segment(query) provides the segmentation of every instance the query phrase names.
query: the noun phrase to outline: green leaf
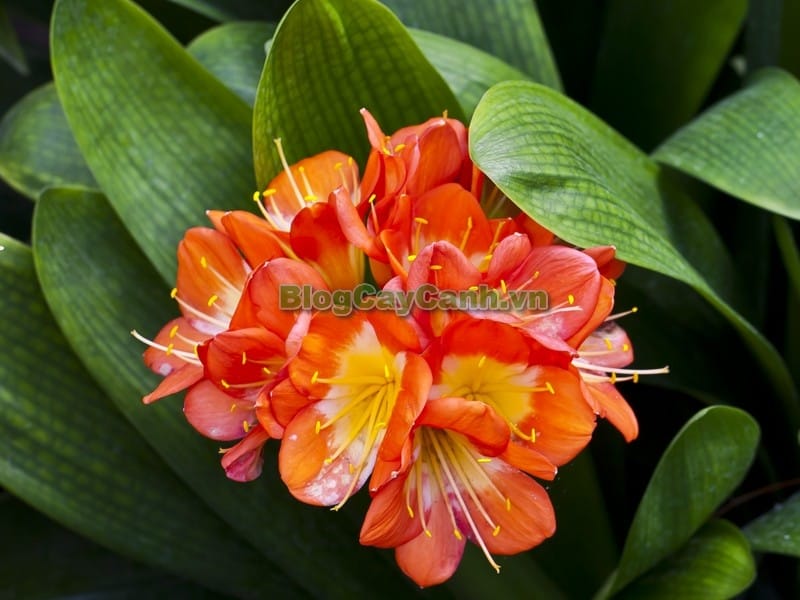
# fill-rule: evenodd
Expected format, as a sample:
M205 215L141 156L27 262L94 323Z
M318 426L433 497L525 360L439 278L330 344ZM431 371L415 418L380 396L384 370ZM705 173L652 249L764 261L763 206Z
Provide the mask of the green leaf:
M474 47L440 35L420 30L410 30L412 37L427 58L443 77L455 95L467 116L471 116L480 98L494 84L508 80L530 80L529 76L499 59Z
M518 206L563 239L580 246L615 245L620 259L688 283L732 323L753 351L775 389L791 427L796 429L800 422L795 389L784 363L772 345L731 307L734 284L730 259L709 221L654 162L600 120L560 94L538 84L523 82L504 82L488 91L475 111L470 130L471 155L480 169Z
M398 591L407 591L398 571L373 550L358 545L357 529L338 514L304 505L290 497L274 465L277 444L268 444L265 470L259 480L244 485L227 479L219 463L218 443L200 437L183 418L180 399L172 397L144 407L140 398L155 387L158 380L142 363L143 346L128 334L132 327L151 337L179 310L169 299L169 292L99 193L81 189L49 189L38 203L34 221L34 246L37 269L45 295L59 324L78 355L124 415L194 492L232 527L288 575L311 591L323 589L333 597L357 597L366 595L382 582L392 581Z
M248 206L254 185L251 169L251 113L247 104L211 75L151 18L128 0L57 0L52 21L52 63L59 96L79 147L101 188L158 271L169 281L175 279L175 246L186 228L204 221L204 210L211 206L222 209Z
M20 45L4 4L0 2L0 56L18 72L23 75L28 75L30 71L28 64L23 51Z
M740 483L753 460L759 437L759 426L746 412L730 407L715 406L699 411L679 432L660 459L637 510L629 531L611 591L613 593L620 590L679 549L702 525Z
M48 311L37 283L30 249L11 239L0 235L0 286L4 291L0 305L5 324L0 330L0 345L5 349L0 358L0 484L55 520L120 553L163 568L221 590L243 593L256 589L276 593L290 583L269 568L252 548L240 542L168 469L107 400L69 348Z
M460 106L445 82L425 58L401 23L384 7L374 0L297 0L279 25L261 77L256 100L253 129L255 165L259 188L263 187L282 169L272 139L281 138L290 163L324 150L335 148L347 153L363 164L369 148L365 128L358 110L363 107L369 109L385 131L390 133L401 127L422 122L447 110L453 118L463 118Z
M408 26L422 29L456 39L488 52L532 77L537 81L556 89L561 89L561 83L553 56L538 14L535 3L530 0L505 0L501 2L487 2L483 0L438 0L434 2L421 2L417 0L381 0Z
M608 5L603 41L599 50L591 107L617 129L645 148L651 148L694 115L709 91L741 27L747 8L747 0L710 0L700 3L690 0L673 0L669 2L643 2L639 0L612 0Z
M760 207L794 219L800 219L800 134L800 82L787 73L776 69L768 69L758 73L747 87L717 104L675 134L657 149L653 155L656 160L696 177L727 193Z
M800 493L796 493L786 501L775 505L773 509L759 517L747 525L743 530L754 551L782 554L800 558Z
M213 592L132 560L124 558L62 527L5 493L0 496L0 528L7 540L13 539L14 543L0 546L0 598L54 598L77 595L84 599L95 594L104 598L133 597L151 597L156 594L188 600L192 598L220 598Z
M274 33L276 25L264 22L239 22L221 25L205 32L190 43L186 48L202 65L251 106L254 104L258 80L266 58L265 45Z
M5 115L0 123L0 175L13 187L33 200L37 199L40 192L47 186L69 184L92 186L96 185L91 173L81 155L65 117L53 84L47 84L26 95Z
M174 3L185 7L216 21L271 19L277 20L289 6L292 0L271 0L267 2L255 2L251 0L168 0Z
M744 591L752 582L756 574L754 560L747 540L737 527L727 521L716 520L708 523L680 550L620 593L615 598L621 600L629 599L670 600L677 598L684 600L727 600Z

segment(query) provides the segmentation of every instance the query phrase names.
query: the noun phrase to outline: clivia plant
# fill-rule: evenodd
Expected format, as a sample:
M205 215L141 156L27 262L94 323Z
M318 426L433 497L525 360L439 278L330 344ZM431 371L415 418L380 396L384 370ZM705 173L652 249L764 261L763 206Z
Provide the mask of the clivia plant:
M658 3L608 2L589 104L636 143L566 94L534 2L298 0L289 7L262 9L255 3L179 2L224 25L195 20L200 35L184 47L156 19L130 0L57 0L49 27L53 81L19 100L0 122L0 176L35 203L30 244L3 234L0 256L4 326L0 332L0 484L8 491L2 517L20 541L2 585L13 594L42 598L116 588L137 596L166 594L348 598L373 595L451 597L731 597L746 591L796 593L796 562L775 555L800 556L798 476L798 318L800 263L790 219L800 216L800 84L788 70L755 68L769 48L761 32L771 12L724 0L698 15L679 1L680 33ZM106 548L78 539L79 556L40 578L28 578L39 550L72 539L11 496ZM41 537L33 540L14 515L38 519ZM648 66L628 74L620 67L633 52ZM749 35L734 44L744 22Z

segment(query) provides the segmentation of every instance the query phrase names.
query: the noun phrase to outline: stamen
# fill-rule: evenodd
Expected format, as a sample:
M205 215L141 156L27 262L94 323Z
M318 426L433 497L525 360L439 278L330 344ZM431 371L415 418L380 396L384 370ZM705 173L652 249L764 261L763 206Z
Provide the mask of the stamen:
M634 306L629 310L614 314L610 315L606 317L605 321L612 321L638 312L638 307Z
M185 351L180 350L169 349L169 347L157 343L149 339L144 337L135 330L130 332L134 338L148 346L162 351L166 353L169 350L168 354L173 355L188 363L196 365L201 365L200 361L190 353Z
M302 209L305 208L305 203L303 199L303 194L302 194L290 168L283 149L281 139L277 137L274 141L276 146L282 166L287 175L289 181L293 191L298 205L298 209Z

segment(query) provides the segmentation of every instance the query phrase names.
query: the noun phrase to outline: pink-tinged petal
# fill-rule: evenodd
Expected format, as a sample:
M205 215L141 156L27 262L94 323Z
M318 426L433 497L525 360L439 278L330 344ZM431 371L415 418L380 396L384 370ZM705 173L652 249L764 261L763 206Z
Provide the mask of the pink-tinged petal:
M389 139L383 131L377 121L366 108L361 108L360 113L365 123L369 140L373 149L384 152L388 151L386 145Z
M428 365L421 356L407 352L403 352L404 363L400 387L394 409L387 425L385 435L381 445L379 455L382 460L397 460L400 456L416 420L425 405L431 383L431 374ZM371 488L380 486L383 482L376 482Z
M622 395L618 392L613 384L604 382L592 383L583 382L582 388L587 401L599 417L605 418L616 427L628 443L638 437L639 427L637 419L633 411Z
M230 329L237 329L258 326L266 328L285 340L295 326L302 309L290 310L282 297L283 289L301 290L306 286L309 291L327 289L325 282L313 268L303 262L282 258L278 258L268 262L254 271L248 281L237 309L231 320Z
M515 266L521 264L530 253L532 246L531 242L528 236L520 233L514 233L502 239L494 250L490 259L486 275L488 281L499 281Z
M316 400L305 394L300 393L288 378L281 381L270 390L269 395L269 403L272 415L281 426L286 427L299 412Z
M341 229L334 206L324 203L316 203L299 212L292 225L290 236L292 249L299 258L315 267L330 289L351 289L363 281L365 259L362 250L352 245Z
M342 232L349 242L371 257L381 260L386 260L386 255L381 244L379 244L375 236L368 231L362 219L345 190L339 188L330 195L329 203L334 209Z
M594 311L578 331L574 333L566 340L569 345L574 348L580 348L589 338L594 335L597 329L603 327L604 322L610 314L613 308L614 302L615 287L607 278L601 278L601 285ZM633 360L632 354L630 355L631 361Z
M195 327L212 335L225 328L240 298L249 269L231 240L225 235L213 229L196 227L188 230L178 247L177 297L181 302L182 311Z
M464 255L457 247L445 241L440 241L427 246L420 252L412 263L408 273L407 284L407 289L414 290L425 284L433 284L438 290L464 290L479 283L481 279L480 272Z
M230 441L242 438L256 423L255 414L252 403L235 398L223 392L210 382L206 380L200 382L192 387L187 394L184 403L184 414L191 425L199 432L205 436L215 440L224 441Z
M375 452L366 461L367 468L361 469L357 468L364 458L361 454L363 444L347 444L344 450L338 453L350 435L353 424L352 419L339 419L328 427L320 428L319 424L326 421L341 408L342 401L323 400L301 411L286 427L279 452L279 468L282 479L294 497L306 503L321 506L338 505L363 486L371 469Z
M529 445L516 441L512 441L500 457L502 459L509 464L536 477L547 480L553 480L557 473L557 467L548 459Z
M632 345L628 336L624 329L612 321L603 324L589 335L579 347L579 355L582 361L598 366L598 371L602 371L603 367L614 368L622 368L632 363L634 358Z
M522 212L515 220L521 231L528 235L532 245L535 247L548 246L552 244L554 239L554 234L527 215Z
M143 397L143 403L148 404L162 398L179 392L198 382L203 376L203 370L202 366L187 363L183 366L172 372L161 381L154 391Z
M475 524L490 553L508 555L528 550L554 534L556 526L554 510L547 493L542 486L526 475L500 460L494 460L485 464L485 470L499 494L493 489L486 489L478 498L492 519L491 525L485 519L475 518ZM472 515L478 515L474 501L468 497L466 501Z
M444 397L429 400L426 404L417 421L417 426L429 426L441 429L446 429L462 434L483 454L487 456L497 456L505 450L510 438L510 430L505 420L486 404L455 397Z
M601 246L584 249L584 253L592 257L596 262L600 271L601 275L609 279L616 279L620 277L624 271L626 263L615 258L616 250L614 246Z
M365 516L361 530L359 540L361 544L383 548L392 548L407 542L422 532L422 527L419 519L412 518L408 508L405 489L407 477L402 476L389 482L374 496ZM416 490L412 489L410 495L415 498Z
M188 363L195 363L195 347L207 340L210 336L192 326L189 320L183 317L179 317L168 322L158 333L150 346L143 352L143 359L146 366L152 371L165 377L182 368Z
M397 547L395 554L398 565L404 573L420 586L425 587L442 583L451 577L460 563L466 542L463 536L459 539L455 537L447 507L447 500L437 495L432 503L428 520L429 535L423 532L408 542Z
M269 438L267 433L261 426L255 426L239 443L225 451L221 460L222 465L228 478L240 482L246 482L256 479L261 473L263 465L263 447Z
M254 268L271 259L291 255L288 233L274 229L262 218L246 211L232 211L225 214L219 219L227 234L241 251L250 266Z
M461 171L462 163L466 157L462 152L458 137L455 131L449 127L444 119L436 120L419 138L417 145L419 152L419 160L417 168L410 175L407 182L407 191L411 194L421 194L441 184L455 180Z

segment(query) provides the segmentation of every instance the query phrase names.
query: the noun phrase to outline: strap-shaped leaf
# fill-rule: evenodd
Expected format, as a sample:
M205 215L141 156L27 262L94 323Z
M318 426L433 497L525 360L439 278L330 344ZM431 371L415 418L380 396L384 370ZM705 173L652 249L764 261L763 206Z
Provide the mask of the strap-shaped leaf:
M95 178L130 231L161 274L171 282L175 273L174 247L187 227L203 222L204 209L246 206L253 192L250 133L251 113L247 104L211 75L150 17L128 0L57 0L52 21L52 63L57 89L75 138Z
M54 519L92 539L123 554L166 569L219 589L243 593L257 589L272 594L292 584L274 570L249 546L243 543L178 480L109 402L73 354L48 311L38 286L30 249L5 236L0 236L0 287L4 290L0 303L4 324L0 329L0 422L0 484Z
M265 44L270 40L277 25L264 22L236 22L221 25L207 31L195 39L187 46L187 50L205 67L230 89L251 106L254 104L258 80L266 58Z
M235 530L296 581L311 591L324 589L332 597L350 598L366 595L381 582L392 581L398 592L407 590L398 571L373 550L358 545L357 527L326 511L303 505L289 496L273 462L277 444L268 444L267 459L261 479L245 485L228 480L218 462L217 444L199 436L183 418L180 398L169 398L145 407L140 398L153 389L158 379L146 370L140 357L144 347L128 334L136 327L145 335L154 336L162 325L179 313L176 305L169 300L169 293L100 193L73 189L48 189L37 206L34 223L34 245L37 269L49 305L76 352L117 406L181 478L197 493L196 502L205 502ZM92 273L91 287L86 284L86 273Z
M683 546L721 503L740 483L753 460L759 437L759 426L747 413L735 408L716 406L700 411L683 427L663 454L653 474L630 527L611 592L620 590Z
M775 69L758 72L750 85L711 108L675 134L656 150L653 156L656 160L696 177L723 191L762 208L800 220L800 82L788 73Z
M388 133L401 127L422 122L447 110L452 117L463 118L460 106L445 82L425 58L404 27L388 9L374 0L297 0L279 25L260 80L254 112L253 147L258 185L262 188L282 168L272 139L281 138L290 163L321 151L334 148L350 154L363 163L369 147L359 108L367 107Z
M591 107L618 130L646 149L652 148L696 113L723 65L741 27L747 8L747 0L706 0L700 3L693 0L672 0L668 2L643 2L639 0L613 0L608 3L603 40L599 51Z
M414 40L431 63L443 77L454 93L466 115L470 117L483 94L494 84L508 80L530 80L531 78L521 71L505 62L468 44L440 35L421 30L412 29L410 32Z
M679 551L615 596L619 600L631 600L645 598L649 600L710 600L714 599L725 600L736 596L750 586L756 574L754 560L747 540L740 530L728 521L714 520L705 525Z
M223 21L266 19L278 19L289 6L292 0L271 0L267 2L248 0L168 0L174 3L185 7L214 20Z
M759 517L745 527L744 532L754 551L783 554L800 558L800 493L796 493L786 501L775 505L773 509Z
M556 89L561 89L561 83L557 68L534 2L530 0L505 0L501 2L481 0L438 0L434 2L414 0L382 0L406 25L450 37L486 51L527 74L535 80Z
M33 200L37 199L41 190L48 186L68 184L94 186L94 180L80 153L68 125L53 84L46 84L24 97L5 115L0 123L0 176L17 190Z
M733 283L731 262L712 226L698 208L660 172L658 165L600 120L570 100L544 86L527 82L504 82L489 90L477 107L471 124L470 143L472 156L478 166L518 206L562 238L580 246L614 244L620 259L667 275L691 285L735 326L771 379L791 423L800 425L800 413L795 402L796 392L787 369L774 347L730 306Z

